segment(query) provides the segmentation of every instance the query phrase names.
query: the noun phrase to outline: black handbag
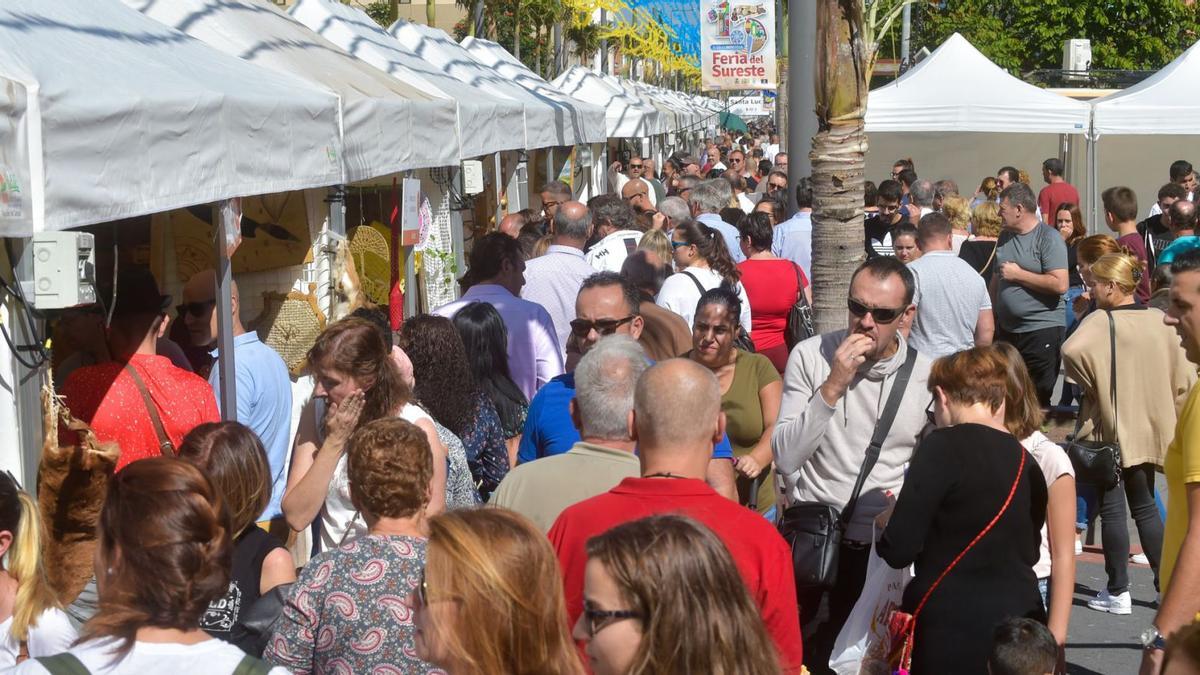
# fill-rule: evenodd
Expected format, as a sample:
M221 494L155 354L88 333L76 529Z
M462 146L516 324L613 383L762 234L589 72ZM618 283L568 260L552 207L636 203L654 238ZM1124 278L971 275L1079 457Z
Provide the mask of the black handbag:
M805 297L800 277L799 267L792 263L796 273L798 288L797 297L787 316L785 331L785 343L789 352L795 345L817 334L814 327L812 308Z
M740 325L739 321L738 332L734 339L733 344L735 348L750 353L756 353L756 348L745 326ZM702 297L707 291L696 277L685 271L683 273L691 279L696 286ZM726 283L722 281L722 285L728 287ZM730 290L736 292L732 287Z
M263 655L271 634L271 628L279 617L291 593L294 583L285 583L276 586L261 596L247 608L242 611L230 634L228 641L236 645L249 655L259 657Z
M817 502L801 502L784 509L779 525L779 531L791 549L796 587L800 589L831 588L836 584L839 552L843 536L866 480L878 459L883 444L890 430L908 385L917 354L913 347L908 347L905 362L897 372L892 388L882 413L877 422L849 500L842 511L832 506Z
M1115 487L1121 479L1122 459L1119 441L1079 441L1078 436L1083 422L1081 410L1073 433L1065 448L1074 468L1077 482L1096 486L1106 491ZM1115 420L1119 419L1117 414L1118 410L1117 377L1115 339L1115 322L1111 312L1106 312L1109 321L1111 374L1110 379L1110 392ZM1097 424L1094 430L1097 436L1103 435L1099 415L1097 415Z

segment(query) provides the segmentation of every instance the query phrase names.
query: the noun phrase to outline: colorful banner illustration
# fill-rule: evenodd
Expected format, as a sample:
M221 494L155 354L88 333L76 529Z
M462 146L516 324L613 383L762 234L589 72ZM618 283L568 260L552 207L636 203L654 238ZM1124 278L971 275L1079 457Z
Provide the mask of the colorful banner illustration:
M701 57L703 89L707 91L738 90L774 90L777 86L776 53L776 30L773 0L700 0Z

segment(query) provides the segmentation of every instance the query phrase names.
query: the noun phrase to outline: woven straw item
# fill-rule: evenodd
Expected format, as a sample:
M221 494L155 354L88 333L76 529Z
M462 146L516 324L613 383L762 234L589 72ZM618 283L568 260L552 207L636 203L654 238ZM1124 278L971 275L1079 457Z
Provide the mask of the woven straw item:
M280 354L293 377L299 376L305 368L307 354L326 325L326 318L319 308L315 294L315 284L310 284L308 294L293 290L286 294L271 292L264 293L264 310L253 324L261 340Z

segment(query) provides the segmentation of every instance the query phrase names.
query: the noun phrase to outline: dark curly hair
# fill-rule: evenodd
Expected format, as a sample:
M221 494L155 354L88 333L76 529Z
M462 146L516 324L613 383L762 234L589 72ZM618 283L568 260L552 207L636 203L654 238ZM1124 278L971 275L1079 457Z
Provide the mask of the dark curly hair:
M185 631L194 629L211 602L228 591L233 550L229 516L217 490L197 466L168 457L154 457L131 463L111 479L99 519L99 562L97 569L102 576L98 613L83 627L82 640L115 638L119 645L113 656L119 661L133 648L139 627L169 628Z
M356 431L349 440L347 446L347 474L351 496L356 507L375 517L400 518L413 516L426 506L430 498L429 485L433 472L431 450L425 433L415 425L399 418L386 418L372 422Z
M451 320L436 315L420 315L404 321L399 337L399 345L409 357L413 365L414 389L415 398L428 413L442 425L461 437L471 423L478 388L473 377L462 339Z

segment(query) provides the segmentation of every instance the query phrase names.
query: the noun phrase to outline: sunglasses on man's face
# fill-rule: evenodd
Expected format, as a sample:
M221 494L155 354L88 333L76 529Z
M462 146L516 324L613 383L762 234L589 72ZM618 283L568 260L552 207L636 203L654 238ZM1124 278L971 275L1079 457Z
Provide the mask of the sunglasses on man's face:
M639 169L639 170L643 168L643 164L630 164L629 167L631 169Z
M787 184L775 183L768 183L768 190L771 191L783 190L787 188Z
M869 313L875 322L881 324L890 324L900 317L906 308L872 308L857 301L852 298L848 299L848 310L856 317L860 318L865 316Z
M184 303L177 306L176 311L180 317L190 314L194 317L203 317L211 308L215 307L216 299L208 301Z
M635 316L631 315L620 319L602 319L594 321L590 321L583 319L575 319L570 322L570 327L575 336L579 338L585 338L590 334L592 330L596 331L598 335L605 336L613 334L620 326L633 320Z

